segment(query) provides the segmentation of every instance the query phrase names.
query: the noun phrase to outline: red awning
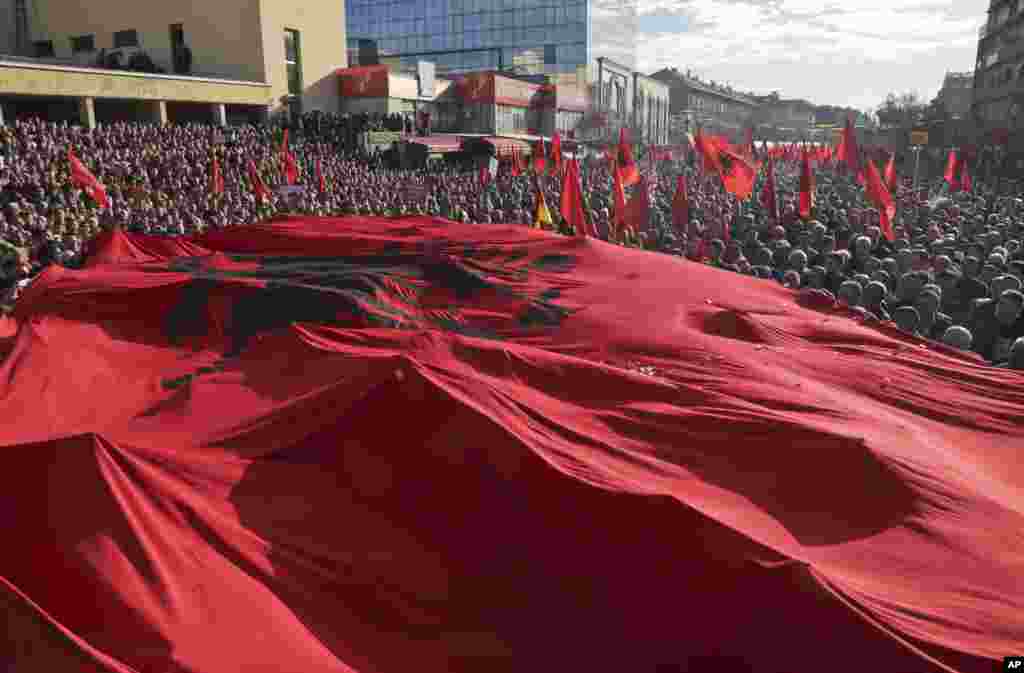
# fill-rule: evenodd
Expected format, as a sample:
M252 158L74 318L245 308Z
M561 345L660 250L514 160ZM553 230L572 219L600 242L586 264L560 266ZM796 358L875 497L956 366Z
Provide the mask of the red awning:
M530 143L524 140L512 138L489 136L481 139L491 144L495 148L497 157L511 156L514 147L522 153L527 154L530 152Z
M461 137L453 135L430 135L432 136L421 137L415 136L407 138L408 142L423 145L427 147L430 153L444 153L460 151L461 147Z

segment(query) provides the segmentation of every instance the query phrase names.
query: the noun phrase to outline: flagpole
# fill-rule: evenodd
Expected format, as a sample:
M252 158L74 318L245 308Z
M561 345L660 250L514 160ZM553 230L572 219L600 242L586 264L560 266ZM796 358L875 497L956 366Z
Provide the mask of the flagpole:
M913 188L915 195L917 191L918 179L919 162L921 150L920 146L915 145L913 148L915 155L915 162L913 184Z

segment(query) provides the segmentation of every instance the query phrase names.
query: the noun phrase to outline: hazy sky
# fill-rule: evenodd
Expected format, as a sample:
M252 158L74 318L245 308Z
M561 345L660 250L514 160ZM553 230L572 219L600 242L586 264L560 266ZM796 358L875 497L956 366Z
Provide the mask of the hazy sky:
M899 93L913 89L929 100L938 91L946 71L973 71L979 30L985 19L989 0L847 0L842 3L800 0L635 0L595 0L595 5L635 6L637 34L636 69L648 73L664 67L691 68L703 77L764 94L776 89L785 97L805 98L816 104L849 105L859 109L876 108L890 91ZM595 44L601 40L596 20L593 35Z

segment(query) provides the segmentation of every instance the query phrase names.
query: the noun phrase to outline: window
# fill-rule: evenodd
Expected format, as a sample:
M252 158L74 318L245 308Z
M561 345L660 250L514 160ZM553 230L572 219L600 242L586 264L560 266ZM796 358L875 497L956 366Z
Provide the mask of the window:
M84 35L70 38L73 53L91 52L95 51L95 39L94 35Z
M557 63L557 50L556 45L549 44L544 46L544 60L545 64L553 64Z
M115 50L116 48L139 47L139 42L137 30L122 30L114 33L113 38L113 43Z
M301 96L303 88L301 69L301 47L299 31L292 29L285 29L284 33L285 53L285 61L287 74L288 88L288 92L290 96Z
M51 58L55 56L54 46L52 40L48 40L46 41L37 41L33 43L34 56L38 58Z

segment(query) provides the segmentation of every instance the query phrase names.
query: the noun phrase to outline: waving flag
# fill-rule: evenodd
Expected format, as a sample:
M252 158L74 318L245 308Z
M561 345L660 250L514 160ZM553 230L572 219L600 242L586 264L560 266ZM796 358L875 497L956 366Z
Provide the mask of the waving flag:
M898 182L895 165L895 153L892 152L885 169L884 180L887 187L891 195L895 196L897 192Z
M595 231L588 231L590 227L585 211L579 169L576 159L572 158L567 161L565 169L562 175L562 184L560 198L560 213L564 221L574 227L577 236L597 235Z
M879 209L880 217L880 228L889 242L895 241L895 234L892 222L896 211L893 199L873 160L869 159L866 163L866 198Z
M288 141L289 133L287 128L283 133L282 145L281 146L282 164L284 168L284 175L286 184L293 185L297 183L299 171L294 157L290 151Z
M562 152L560 135L556 132L552 137L551 148L551 160L552 170L554 174L561 174L562 166Z
M105 188L95 176L78 158L70 146L68 152L68 159L70 167L70 176L72 183L79 187L100 207L109 208L110 202Z
M640 175L638 167L633 157L631 146L629 142L627 129L620 128L619 140L616 153L616 162L622 172L622 178L624 186L628 186L638 183Z

